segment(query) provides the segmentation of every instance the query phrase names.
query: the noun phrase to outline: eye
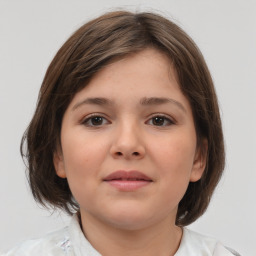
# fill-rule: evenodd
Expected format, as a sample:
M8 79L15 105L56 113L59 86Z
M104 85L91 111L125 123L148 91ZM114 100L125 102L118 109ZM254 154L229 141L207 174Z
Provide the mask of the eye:
M99 115L92 115L88 117L83 120L82 123L83 125L91 127L101 126L109 123L109 121L105 118Z
M169 126L174 124L174 121L173 121L169 118L165 116L161 115L158 115L153 117L147 122L149 125L158 126Z

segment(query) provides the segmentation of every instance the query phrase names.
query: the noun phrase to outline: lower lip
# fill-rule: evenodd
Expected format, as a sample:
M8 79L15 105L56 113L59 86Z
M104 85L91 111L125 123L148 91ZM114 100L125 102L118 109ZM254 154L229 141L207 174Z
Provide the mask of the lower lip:
M146 186L152 183L150 182L152 181L140 180L109 180L111 181L106 181L107 183L116 188L119 190L124 191L133 191Z

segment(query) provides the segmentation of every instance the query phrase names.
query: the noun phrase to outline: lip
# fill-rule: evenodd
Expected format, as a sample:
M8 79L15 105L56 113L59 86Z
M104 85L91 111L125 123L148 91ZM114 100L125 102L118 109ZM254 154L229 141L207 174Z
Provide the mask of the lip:
M139 189L148 185L153 181L151 178L144 174L138 171L133 170L131 171L118 170L105 177L103 180L105 182L119 190L124 191L133 191Z

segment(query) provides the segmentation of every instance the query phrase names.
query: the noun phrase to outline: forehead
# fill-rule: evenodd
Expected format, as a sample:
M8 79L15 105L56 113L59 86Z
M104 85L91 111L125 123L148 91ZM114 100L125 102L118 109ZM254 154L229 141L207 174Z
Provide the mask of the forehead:
M163 53L155 49L148 48L144 50L137 53L133 53L112 62L103 68L94 75L86 86L88 92L98 89L102 90L102 93L106 88L105 87L111 88L113 84L117 84L121 85L116 89L123 90L125 86L131 89L148 88L153 88L155 84L155 89L161 89L161 86L157 86L157 84L161 85L165 84L167 88L170 87L170 83L178 90L180 89L175 68L169 58Z
M76 94L71 104L72 108L86 98L107 98L109 102L117 102L125 99L128 104L130 103L134 105L134 100L141 102L142 98L170 98L185 105L185 110L190 108L188 101L181 91L180 88L175 70L170 60L166 55L159 51L154 49L147 49L140 52L129 55L124 58L114 61L99 71L82 90Z

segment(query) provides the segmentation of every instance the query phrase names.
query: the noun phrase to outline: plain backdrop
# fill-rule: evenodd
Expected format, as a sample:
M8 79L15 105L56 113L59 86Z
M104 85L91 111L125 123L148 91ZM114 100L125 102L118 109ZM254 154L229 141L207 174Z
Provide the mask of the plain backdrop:
M56 52L73 31L85 22L105 12L122 8L137 11L156 11L173 20L190 34L204 54L215 82L217 93L219 98L226 142L227 162L225 173L216 191L206 214L190 227L194 230L217 237L225 244L239 251L243 255L256 256L256 166L255 162L256 154L256 99L255 79L256 65L256 1L244 0L149 0L145 1L127 0L100 0L96 1L78 0L46 0L42 1L26 0L0 0L0 164L0 250L8 248L25 239L39 236L66 225L70 219L64 214L58 213L52 214L38 206L33 200L28 187L25 174L25 169L19 153L19 146L21 137L31 118L36 104L37 96L45 71Z

